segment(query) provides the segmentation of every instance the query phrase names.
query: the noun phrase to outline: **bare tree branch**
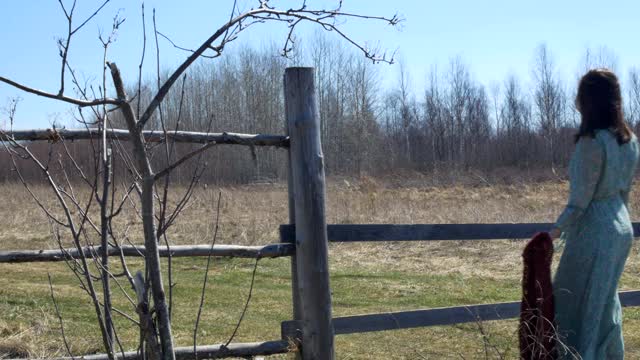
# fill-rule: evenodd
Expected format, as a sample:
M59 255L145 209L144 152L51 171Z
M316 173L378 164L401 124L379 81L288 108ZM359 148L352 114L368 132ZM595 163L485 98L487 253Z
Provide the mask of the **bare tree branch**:
M218 144L215 142L211 142L187 154L164 169L156 174L155 173L154 180L156 181L161 178L168 175L173 170L191 158Z
M81 216L79 225L76 223L70 208L66 202L63 194L49 171L28 148L10 138L9 140L12 146L19 149L25 153L27 158L33 162L42 173L53 192L58 202L64 213L67 220L68 229L70 230L76 249L80 255L80 261L82 265L82 273L85 278L85 283L86 289L92 300L103 339L103 343L110 358L113 358L113 352L109 351L111 349L109 337L107 336L105 324L101 311L97 294L93 285L93 278L90 272L88 264L86 260L87 256L80 242L80 237L87 234L83 230L88 217L87 215ZM94 194L92 192L88 203L83 214L88 214ZM95 191L95 187L91 190Z
M72 359L74 359L72 352L71 352L69 344L65 334L64 326L62 317L55 297L50 273L47 273L49 283L51 298L54 305L55 311L60 324L61 335L67 352Z
M170 43L174 48L185 51L193 53L195 52L195 50L182 47L178 45L166 35L160 32L161 31L156 31L156 34L159 35ZM212 59L218 57L219 55L220 54L212 55L208 55L202 54L201 57L206 58Z
M57 94L48 93L37 89L26 86L4 77L0 76L0 82L3 82L26 92L52 99L58 100L80 106L81 107L104 105L104 104L111 105L120 105L124 102L116 99L108 98L91 100L87 101L68 97L63 95Z
M93 14L83 21L80 25L73 29L73 16L76 5L76 0L73 3L70 11L68 11L61 0L58 0L67 20L68 26L68 31L66 40L63 44L62 40L57 41L60 48L61 64L61 70L60 89L57 95L62 97L64 93L65 74L65 70L67 63L68 52L70 47L71 37L82 28L104 8L110 0L106 0L95 10Z
M341 17L345 17L376 20L380 20L394 26L403 20L396 16L389 18L374 16L369 16L329 10L307 10L305 5L299 9L279 10L269 7L267 1L261 1L260 7L250 10L231 19L200 45L171 75L160 88L143 114L140 118L137 126L142 130L162 101L166 96L173 85L192 63L200 57L203 53L209 49L213 49L218 52L222 51L227 40L214 47L213 43L221 36L228 33L229 29L237 24L241 24L244 20L261 16L265 19L275 20L282 18L287 18L290 23L296 22L298 20L303 20L318 24L328 30L336 31L339 35L362 51L366 56L375 62L391 62L394 60L387 60L384 56L380 57L376 53L361 46L344 33L338 29L336 25L325 21L330 18Z
M249 290L246 301L240 316L236 325L231 335L227 341L224 346L226 348L233 340L235 338L245 316L252 298L258 266L259 259L256 259L252 273Z
M138 68L138 80L137 97L136 95L137 101L137 108L136 115L139 119L140 115L140 110L142 102L141 95L142 76L142 72L146 51L146 29L145 16L144 1L141 5L142 27L143 39L141 59Z
M206 264L199 306L194 327L193 338L193 342L194 354L197 360L197 341L198 329L200 321L202 310L204 305L206 289L208 278L209 269L211 261L211 253L215 245L219 228L220 211L222 192L219 192L216 210L216 218L214 232L213 237L211 243L211 251L207 259L207 264Z

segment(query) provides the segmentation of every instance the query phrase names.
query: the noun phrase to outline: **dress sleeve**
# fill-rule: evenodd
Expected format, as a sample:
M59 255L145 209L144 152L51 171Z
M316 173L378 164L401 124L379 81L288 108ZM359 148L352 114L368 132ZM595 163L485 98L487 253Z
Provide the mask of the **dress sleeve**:
M588 136L581 138L578 142L575 150L570 168L570 192L568 202L564 210L558 218L554 226L563 232L571 226L578 222L591 201L599 181L602 170L604 158L604 152L602 147L597 140Z

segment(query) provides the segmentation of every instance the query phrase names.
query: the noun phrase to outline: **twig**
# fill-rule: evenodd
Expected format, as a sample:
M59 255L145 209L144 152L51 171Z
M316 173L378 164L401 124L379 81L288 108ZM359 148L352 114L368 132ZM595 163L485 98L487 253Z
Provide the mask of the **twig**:
M168 274L169 294L168 308L169 314L169 318L172 319L173 301L173 291L175 284L173 281L173 255L171 251L171 247L165 232L162 235L166 247L167 253L167 270Z
M146 28L145 17L144 2L142 2L142 12L141 10L142 18L143 42L141 59L138 68L139 68L138 77L137 101L137 106L136 117L139 118L140 116L140 109L142 101L141 95L142 73L146 50Z
M102 5L97 8L97 10L78 26L74 29L72 26L73 22L73 16L76 5L76 0L73 3L70 11L67 11L62 1L63 0L58 0L61 7L67 19L68 29L67 37L64 45L61 38L58 43L61 49L61 72L60 87L58 95L62 96L64 92L64 85L65 69L67 65L67 58L72 36L83 27L100 12L100 10L111 0L105 0Z
M152 15L153 28L155 37L156 55L156 68L157 86L159 91L161 85L160 70L160 49L158 41L158 33L156 23L156 12L154 7ZM160 122L164 130L164 124L162 107L162 103L159 103L157 109L159 114ZM166 131L162 131L165 132L166 134Z
M56 315L59 321L60 325L61 333L64 345L69 355L72 359L75 359L71 351L66 337L64 328L63 319L60 313L54 294L51 276L49 272L48 273L47 272L49 284L51 297L53 302L56 313Z
M194 328L193 337L194 344L193 345L195 359L197 360L197 334L202 311L204 304L205 299L206 287L208 279L208 273L212 257L210 253L207 259L203 283L198 311ZM222 192L220 191L218 195L217 207L216 214L216 219L214 233L211 244L211 251L212 253L216 241L219 228L220 211Z
M503 354L499 350L489 339L488 335L485 330L483 324L483 320L476 316L476 324L481 335L483 343L485 354L486 359L489 359L489 347L491 347L496 353L499 359L503 360L504 358ZM471 315L474 315L470 309L467 309Z
M77 250L82 258L80 260L82 267L83 275L86 280L87 291L92 300L103 339L103 342L109 355L114 355L110 350L109 342L96 291L93 285L92 278L86 258L84 250L80 242L80 237L86 234L84 230L88 215L96 189L96 184L91 188L91 192L88 203L81 217L80 225L75 223L71 209L67 203L61 190L53 178L50 172L27 147L17 142L10 137L8 140L14 148L17 148L24 152L26 157L36 165L53 191L59 204L63 211L67 220L67 224ZM15 158L12 156L11 158L16 168Z
M174 48L185 51L193 53L195 52L195 50L189 49L178 45L167 36L159 31L155 31L156 34L159 35L170 43ZM214 55L206 55L202 54L201 57L206 58L213 59L219 56L218 54Z
M168 166L154 176L154 182L169 174L176 168L181 165L188 160L193 157L204 152L212 147L217 145L217 142L214 141L202 146L195 150L185 155L181 158Z
M81 107L95 106L107 104L120 106L124 101L118 99L108 98L89 100L87 101L69 97L63 95L50 93L26 86L4 77L0 76L0 82L3 82L26 92L52 99L58 100L80 106Z
M252 297L253 290L254 288L256 275L258 266L259 258L257 258L255 262L254 269L253 269L251 281L249 291L243 310L239 319L230 337L226 343L225 342L224 348L226 348L232 341L236 335L242 322L244 318Z

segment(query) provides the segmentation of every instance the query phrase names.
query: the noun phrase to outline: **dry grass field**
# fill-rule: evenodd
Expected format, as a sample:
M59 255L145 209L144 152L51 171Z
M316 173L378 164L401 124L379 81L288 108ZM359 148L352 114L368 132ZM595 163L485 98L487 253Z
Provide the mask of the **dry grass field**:
M523 241L499 240L358 244L331 244L330 249L334 314L341 315L503 301L519 300ZM329 223L450 223L551 222L561 210L566 198L567 183L559 181L505 185L457 186L447 187L405 183L401 186L365 179L356 181L332 180L328 189L327 210ZM58 321L50 297L47 273L51 274L65 329L75 354L100 352L99 335L93 321L91 305L64 264L1 264L0 274L0 358L23 356L47 357L65 355ZM517 321L496 321L485 323L350 335L336 337L337 359L517 359ZM277 184L222 188L219 244L263 244L278 242L278 225L287 222L286 185ZM199 337L199 344L225 342L232 330L243 307L254 266L253 260L219 259L213 262ZM273 340L279 338L279 322L291 317L289 259L259 260L252 302L235 341ZM20 185L3 184L0 196L0 249L43 249L56 247L49 235L49 224ZM192 345L193 328L206 259L176 259L173 323L178 346ZM171 232L170 241L174 244L208 243L211 238L218 188L197 188L197 194ZM629 307L625 312L625 337L629 359L640 359L640 311ZM640 247L634 245L621 285L622 289L640 288ZM137 334L126 318L118 317L119 337L127 349L135 347ZM114 301L116 307L131 314L135 313L123 295L117 295ZM640 193L633 195L632 209L640 209ZM131 260L131 269L141 268L140 260ZM135 227L137 220L131 214L127 221ZM130 229L132 241L139 242L140 238ZM35 191L45 197L47 189L39 188Z

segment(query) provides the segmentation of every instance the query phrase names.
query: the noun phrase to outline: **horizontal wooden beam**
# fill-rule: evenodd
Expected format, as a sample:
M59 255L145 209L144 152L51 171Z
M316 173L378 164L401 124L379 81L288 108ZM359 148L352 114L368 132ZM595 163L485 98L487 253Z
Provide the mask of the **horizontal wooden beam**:
M549 223L496 223L494 224L417 224L413 225L399 224L333 224L327 225L328 239L333 242L393 241L419 241L442 240L481 240L504 239L529 239L536 233L542 231L548 231L553 224ZM281 242L289 242L295 240L295 225L280 225ZM640 236L640 223L633 223L636 238Z
M179 143L212 143L236 145L288 147L289 143L288 137L282 135L230 133L226 132L220 133L214 133L183 131L168 131L166 137L169 139ZM60 139L71 140L81 140L101 138L102 134L98 128L86 128L84 129L40 129L18 130L3 132L0 129L0 140L7 136L17 141L59 141ZM161 142L165 141L165 134L162 130L148 130L143 132L146 142ZM109 129L107 132L107 138L126 141L130 140L130 135L128 130L118 129Z
M197 358L193 347L179 347L175 348L176 360L209 359L229 358L233 357L248 358L259 355L264 355L285 354L293 350L289 342L285 340L272 341L248 343L232 343L225 347L221 344L217 345L197 346ZM58 358L56 360L69 360L73 359L94 360L108 360L107 354L90 355ZM136 360L141 359L139 352L132 351L123 353L116 353L116 359L123 360Z
M448 325L481 321L501 320L519 317L521 302L510 302L450 307L372 314L338 317L333 319L335 334L348 334L421 327ZM640 305L640 290L624 291L619 293L622 306L627 307ZM294 338L298 335L301 324L297 321L287 321L282 323L282 332L283 338Z
M291 256L295 250L294 244L272 244L261 246L219 245L215 245L212 251L210 245L176 245L170 247L170 251L164 246L159 247L160 257L168 257L170 252L172 257L201 257L211 255L217 257L263 258L273 258L287 256ZM75 258L81 258L80 254L77 249L54 250L32 250L0 251L0 263L46 262L64 261L70 257ZM108 252L110 256L115 256L121 252L126 256L144 256L145 252L145 246L136 246L126 245L118 248L110 247ZM102 254L101 247L90 248L85 246L84 250L85 256L97 255L98 256Z

